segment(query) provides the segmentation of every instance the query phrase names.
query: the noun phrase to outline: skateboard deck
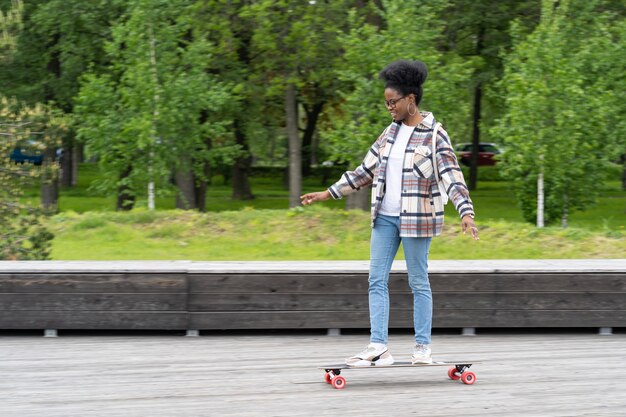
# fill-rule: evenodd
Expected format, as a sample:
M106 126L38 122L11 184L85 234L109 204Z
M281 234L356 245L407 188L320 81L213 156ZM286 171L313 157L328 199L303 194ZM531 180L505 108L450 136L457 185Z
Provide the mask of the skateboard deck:
M345 364L326 365L318 368L325 371L324 379L327 383L332 385L336 389L344 389L346 385L346 377L340 376L341 371L348 370L379 369L398 368L402 367L409 368L416 368L436 366L448 366L448 377L453 380L459 380L465 384L470 385L474 384L476 380L475 373L467 370L473 365L481 362L477 361L435 361L429 364L413 364L407 361L398 361L391 365L369 366L352 366Z

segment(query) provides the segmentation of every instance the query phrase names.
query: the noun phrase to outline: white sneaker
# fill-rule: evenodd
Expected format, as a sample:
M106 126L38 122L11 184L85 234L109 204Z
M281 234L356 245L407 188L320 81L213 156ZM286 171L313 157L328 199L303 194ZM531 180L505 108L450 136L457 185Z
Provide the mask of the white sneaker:
M424 344L416 344L411 360L413 364L429 364L433 362L431 355L431 349L430 345Z
M369 344L363 351L356 355L346 359L345 363L350 366L360 367L371 366L391 365L395 362L386 345L382 344Z

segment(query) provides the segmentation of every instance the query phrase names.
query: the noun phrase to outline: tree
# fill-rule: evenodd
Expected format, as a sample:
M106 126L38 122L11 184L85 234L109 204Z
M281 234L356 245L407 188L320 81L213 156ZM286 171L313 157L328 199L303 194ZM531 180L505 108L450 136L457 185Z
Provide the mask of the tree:
M604 16L605 21L599 29L604 30L582 45L581 59L585 59L586 66L592 69L593 75L597 76L592 82L589 89L589 94L596 101L601 101L602 112L601 117L602 134L607 140L608 153L604 156L609 160L620 161L622 165L622 189L626 191L626 121L624 117L626 98L626 91L624 87L626 83L626 63L618 58L623 54L623 48L626 38L626 22L623 12L618 20L610 14Z
M541 22L529 36L525 37L517 24L513 25L514 49L505 59L504 79L500 82L507 111L493 132L503 138L507 148L503 163L503 175L512 181L525 218L532 222L537 217L537 180L543 176L545 209L544 218L547 225L561 220L562 227L567 227L569 214L575 210L583 210L594 203L608 161L615 160L624 148L625 125L622 116L626 110L623 90L625 66L621 49L624 43L624 17L605 9L606 2L577 0L561 1L543 0Z
M25 187L32 184L38 177L55 182L55 166L44 163L41 168L30 164L15 165L8 157L2 157L0 161L0 260L48 259L50 250L50 243L54 235L43 225L42 218L44 214L54 211L56 207L48 207L36 208L19 201ZM59 137L59 133L64 127L62 118L52 116L52 111L40 105L29 107L21 105L15 100L0 97L0 154L9 155L16 148L29 146L39 151L49 148Z
M283 117L285 130L288 138L290 207L299 206L300 200L303 166L309 168L314 154L314 138L319 118L324 108L337 98L338 81L335 75L343 52L338 40L338 34L346 25L346 11L351 2L345 1L321 1L299 2L262 0L248 7L247 15L255 17L256 27L252 39L253 62L257 82L266 86L265 98L270 101L280 101L284 110ZM303 165L303 149L306 161Z
M468 129L470 117L466 87L473 68L473 64L462 61L453 53L442 53L437 49L444 27L437 19L448 3L442 0L422 4L419 9L407 8L393 1L369 2L369 13L354 9L350 11L350 30L339 39L345 52L342 68L336 74L343 84L339 93L344 100L325 114L327 122L323 133L326 149L336 160L346 162L353 166L361 162L364 154L371 144L391 121L383 104L383 87L377 76L386 64L398 59L418 59L426 63L430 72L424 87L424 98L419 108L433 111L439 121L444 122L453 139L455 135L464 136ZM364 195L361 208L369 210L368 196ZM379 22L369 16L381 16Z
M198 185L207 182L205 164L219 158L224 159L237 150L226 133L222 113L229 100L228 87L207 72L213 49L212 45L193 31L190 21L191 0L159 1L136 0L130 4L128 18L112 28L113 38L106 46L106 51L111 62L108 75L86 74L79 95L76 111L81 121L78 128L79 137L86 141L89 150L99 157L107 179L100 185L105 189L118 191L118 209L131 209L138 194L150 184L156 184L157 190L167 190L172 172L177 186L177 207L187 209L197 208L205 203L198 198Z
M31 26L24 24L29 20L24 18L25 8L21 1L11 1L12 7L6 15L0 14L0 21L2 28L2 40L0 62L1 74L9 68L13 68L19 60L21 47L24 32ZM41 173L41 205L50 212L56 212L58 201L58 190L56 178L58 172L57 167L55 149L48 146L40 140L31 152L43 153L44 159L43 165L44 169L35 171ZM29 115L38 119L45 117L45 112L38 101L30 103L37 106L35 112ZM4 84L8 87L4 89L3 94L11 94L15 88L11 88L14 84L9 81ZM20 138L19 129L6 134L10 137ZM26 135L26 139L17 141L14 146L25 146L24 140L34 141ZM17 77L22 72L9 69L7 73ZM20 128L27 125L31 125L36 122L29 120L24 125L18 124ZM38 120L41 128L45 125L43 120ZM13 126L10 121L6 119L7 126ZM5 119L9 117L10 112L5 115ZM24 106L15 104L14 107ZM10 102L18 103L14 99Z
M209 2L196 2L192 23L196 31L205 35L206 39L214 45L214 59L209 63L211 72L222 82L232 86L230 103L232 122L231 126L235 142L240 151L232 154L234 161L231 172L232 184L232 198L240 200L254 199L249 180L253 157L251 149L251 134L258 142L259 130L252 127L254 119L262 119L267 110L257 98L257 93L251 80L252 53L251 48L252 35L254 28L253 17L246 15L247 8L252 4L251 0L218 0Z
M40 171L40 196L41 206L45 212L52 214L58 212L59 180L60 165L57 155L57 151L70 130L72 122L71 116L65 114L60 110L51 105L44 105L38 104L25 109L29 122L38 128L38 132L32 134L39 136L36 138L43 156L42 165Z
M54 236L44 227L41 220L42 214L41 210L20 202L24 186L38 177L40 172L34 166L26 165L17 166L6 156L11 154L15 148L23 144L24 140L32 136L33 123L28 119L39 112L20 107L16 100L10 100L0 95L0 155L5 155L0 161L0 260L47 259L49 255L50 242ZM0 64L10 60L16 49L16 38L23 26L22 21L23 5L22 1L13 1L6 14L0 11Z
M500 98L491 91L502 75L502 51L511 49L511 38L508 30L512 20L517 18L518 24L526 30L531 29L538 24L540 9L538 2L507 0L496 2L490 1L463 0L450 2L442 12L440 19L446 22L442 45L443 51L451 52L470 60L474 67L470 83L472 108L471 132L472 152L468 182L469 189L474 191L477 187L479 142L486 140L481 138L488 136L490 127L501 114L502 104Z
M94 73L101 72L105 66L107 58L104 52L104 44L110 37L111 23L120 17L125 7L126 2L119 0L82 1L78 0L34 0L26 3L24 10L24 28L16 39L16 50L11 60L4 62L0 67L0 81L7 96L13 96L31 105L38 103L52 103L66 113L73 113L74 100L79 88L79 79L88 68ZM78 163L81 159L82 145L75 140L75 133L71 131L63 138L63 157L61 161L61 185L68 187L76 184L78 177Z
M12 0L10 7L5 14L0 8L0 63L10 61L15 53L17 44L17 37L23 29L23 21L24 5L22 0Z

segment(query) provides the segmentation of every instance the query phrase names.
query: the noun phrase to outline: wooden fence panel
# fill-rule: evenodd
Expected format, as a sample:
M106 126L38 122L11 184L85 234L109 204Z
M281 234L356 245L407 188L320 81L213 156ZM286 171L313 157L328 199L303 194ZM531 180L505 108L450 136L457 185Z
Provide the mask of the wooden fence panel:
M146 329L161 329L166 330L187 329L188 319L188 290L186 274L141 273L54 273L39 273L0 274L0 329L127 329L131 330Z
M311 263L303 264L303 272L298 272L298 262L282 273L275 265L265 271L262 266L247 270L238 263L238 269L209 272L180 268L179 272L162 272L144 266L135 272L125 265L124 270L62 272L53 268L48 271L0 272L0 329L252 329L369 328L368 271L334 270L325 264L325 270L311 270ZM530 260L528 272L523 272L517 260L513 271L477 269L473 271L430 273L434 309L433 324L434 328L489 327L626 327L626 272L623 268L615 270L539 271ZM390 276L390 328L413 328L412 306L413 298L405 273L395 270Z

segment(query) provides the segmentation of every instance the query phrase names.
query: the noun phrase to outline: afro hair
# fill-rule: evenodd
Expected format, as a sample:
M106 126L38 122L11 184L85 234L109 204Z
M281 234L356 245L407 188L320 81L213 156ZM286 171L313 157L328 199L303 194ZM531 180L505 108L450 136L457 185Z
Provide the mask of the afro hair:
M426 65L421 61L398 60L391 63L380 72L380 79L385 82L385 88L391 88L396 90L405 96L414 93L417 106L421 102L423 91L423 84L426 80L428 73Z

